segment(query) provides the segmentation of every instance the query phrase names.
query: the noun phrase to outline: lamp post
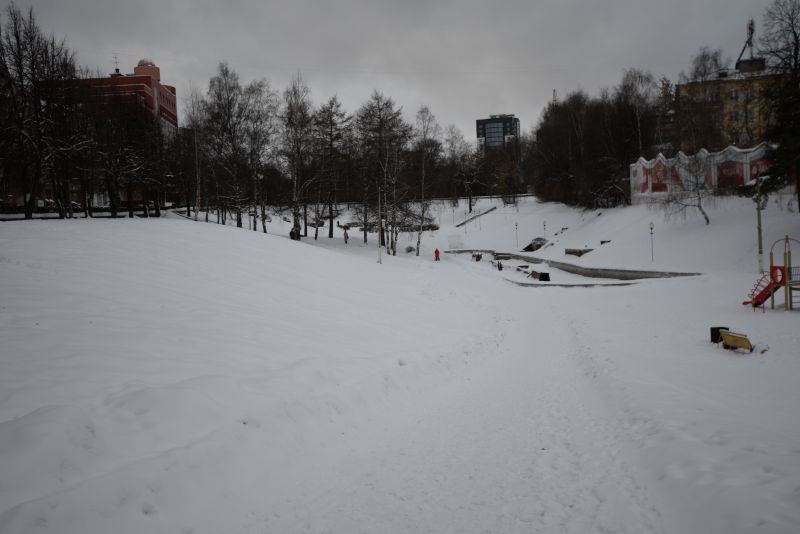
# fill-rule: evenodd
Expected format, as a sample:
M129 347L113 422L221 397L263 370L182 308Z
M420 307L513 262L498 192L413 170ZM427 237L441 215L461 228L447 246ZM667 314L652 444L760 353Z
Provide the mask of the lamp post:
M759 273L765 273L764 266L763 242L762 233L762 218L761 211L763 210L764 204L761 189L762 177L757 175L756 179L757 185L756 200L758 247L758 267ZM749 170L749 152L748 155L748 168Z
M516 246L517 250L519 248L518 239L518 224L519 223L515 222L515 234Z
M651 262L655 261L654 260L654 224L651 220L649 227L650 227L651 247Z

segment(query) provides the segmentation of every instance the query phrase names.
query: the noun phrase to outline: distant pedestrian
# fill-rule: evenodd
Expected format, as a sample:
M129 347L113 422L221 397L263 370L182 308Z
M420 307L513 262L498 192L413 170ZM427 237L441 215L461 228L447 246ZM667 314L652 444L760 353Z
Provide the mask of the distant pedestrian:
M436 248L434 252L435 260L436 261L440 261L440 252L438 248Z
M345 227L344 230L344 241L346 245L348 242L349 237L347 229L347 227Z
M497 263L497 268L500 272L501 271L503 270L503 266L501 262L499 260Z

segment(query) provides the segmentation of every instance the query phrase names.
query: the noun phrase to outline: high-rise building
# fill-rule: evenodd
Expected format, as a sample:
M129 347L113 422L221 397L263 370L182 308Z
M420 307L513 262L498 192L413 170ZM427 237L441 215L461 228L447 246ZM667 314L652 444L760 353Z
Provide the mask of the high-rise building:
M482 154L489 150L504 150L508 152L512 152L520 133L519 119L512 114L501 114L497 115L491 115L489 119L480 119L476 121L476 129L478 144L478 149Z

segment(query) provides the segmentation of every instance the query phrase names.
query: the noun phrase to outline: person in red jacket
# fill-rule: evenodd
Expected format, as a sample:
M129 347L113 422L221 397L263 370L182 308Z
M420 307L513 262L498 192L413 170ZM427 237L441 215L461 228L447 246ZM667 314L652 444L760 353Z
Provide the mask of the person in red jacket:
M440 261L440 252L438 248L436 248L434 252L435 260L436 261Z

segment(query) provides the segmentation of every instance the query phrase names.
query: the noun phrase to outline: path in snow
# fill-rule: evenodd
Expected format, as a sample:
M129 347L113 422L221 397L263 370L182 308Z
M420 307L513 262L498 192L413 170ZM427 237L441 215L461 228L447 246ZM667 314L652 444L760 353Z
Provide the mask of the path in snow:
M372 425L341 440L332 439L326 454L310 458L288 477L279 501L265 499L265 514L250 525L276 532L544 532L579 533L602 532L663 533L660 515L637 476L638 469L624 453L623 437L601 402L589 402L594 386L576 364L577 352L585 349L574 341L567 325L554 330L554 323L535 325L526 320L510 320L501 325L507 335L491 359L469 370L461 379L404 406ZM563 350L537 350L536 338L545 334L561 343Z

